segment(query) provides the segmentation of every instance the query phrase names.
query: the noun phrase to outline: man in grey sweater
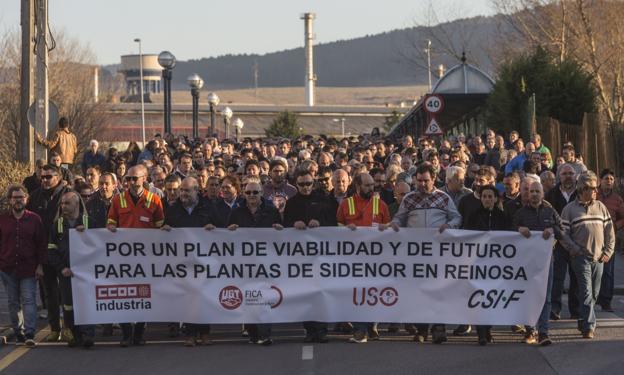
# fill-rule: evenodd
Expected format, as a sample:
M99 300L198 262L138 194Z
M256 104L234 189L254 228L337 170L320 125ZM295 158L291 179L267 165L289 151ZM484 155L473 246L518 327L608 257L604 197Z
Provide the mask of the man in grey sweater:
M603 267L613 254L615 242L615 238L612 220L606 206L596 199L597 195L598 180L596 174L590 171L580 175L577 182L577 198L566 205L562 212L562 224L566 241L561 241L570 254L572 266L579 285L578 296L581 305L578 326L584 338L589 339L593 338L596 324L594 305L599 294Z

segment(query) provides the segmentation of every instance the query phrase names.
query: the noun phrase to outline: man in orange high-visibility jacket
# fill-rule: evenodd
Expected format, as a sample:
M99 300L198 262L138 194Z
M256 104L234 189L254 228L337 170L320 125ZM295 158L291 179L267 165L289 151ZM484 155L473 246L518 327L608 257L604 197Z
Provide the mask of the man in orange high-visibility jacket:
M356 194L342 201L338 209L337 216L337 220L340 225L346 225L349 229L354 230L359 226L375 226L389 223L391 219L388 207L384 201L380 199L378 195L374 194L374 179L367 173L363 173L355 176L353 180L356 190ZM353 343L367 343L369 336L373 340L379 340L379 334L376 327L376 323L368 322L358 322L353 324L355 331L353 337L349 341Z
M128 186L128 190L113 197L110 209L109 208L107 227L111 232L116 232L117 228L159 228L163 225L164 219L164 214L162 202L158 196L146 190L143 185L146 179L147 169L142 165L138 165L131 168L125 177ZM136 323L132 333L132 323L121 323L123 335L120 345L123 347L129 346L131 337L134 345L143 345L145 342L143 338L145 323Z
M340 225L349 226L352 230L359 226L375 226L378 224L386 224L390 222L391 218L388 207L374 192L374 179L367 173L363 173L356 176L353 182L356 188L356 194L343 200L338 209L337 216L337 220Z

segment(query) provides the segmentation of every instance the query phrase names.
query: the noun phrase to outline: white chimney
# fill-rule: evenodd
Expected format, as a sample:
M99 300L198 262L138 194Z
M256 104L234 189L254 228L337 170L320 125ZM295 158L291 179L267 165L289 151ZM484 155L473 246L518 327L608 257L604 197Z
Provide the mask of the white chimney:
M306 71L305 92L306 106L315 106L315 87L316 75L314 74L313 63L313 41L316 37L313 33L313 21L316 17L315 13L305 13L299 18L304 20L305 44Z

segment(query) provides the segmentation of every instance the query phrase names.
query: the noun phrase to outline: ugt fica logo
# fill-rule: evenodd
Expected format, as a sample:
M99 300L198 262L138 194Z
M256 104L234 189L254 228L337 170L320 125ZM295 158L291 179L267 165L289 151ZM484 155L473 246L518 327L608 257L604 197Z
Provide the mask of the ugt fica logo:
M247 306L257 306L261 305L268 306L273 309L279 306L283 300L283 293L277 286L273 285L268 289L251 289L243 291L235 286L231 285L223 288L219 293L219 302L226 310L234 310L240 307L243 303Z

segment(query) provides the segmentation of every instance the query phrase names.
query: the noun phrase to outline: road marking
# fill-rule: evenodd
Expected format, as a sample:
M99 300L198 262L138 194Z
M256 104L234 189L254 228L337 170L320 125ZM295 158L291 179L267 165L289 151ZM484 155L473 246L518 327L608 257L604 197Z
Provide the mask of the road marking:
M6 356L0 360L0 372L4 371L6 368L16 361L25 354L34 349L35 348L28 348L24 346L17 347ZM38 332L35 336L35 341L38 343L46 337L49 332L48 328ZM9 342L9 345L13 344Z
M302 349L302 360L312 360L313 358L314 347L312 346L303 346Z

